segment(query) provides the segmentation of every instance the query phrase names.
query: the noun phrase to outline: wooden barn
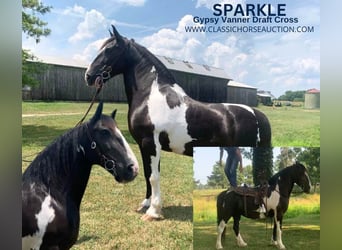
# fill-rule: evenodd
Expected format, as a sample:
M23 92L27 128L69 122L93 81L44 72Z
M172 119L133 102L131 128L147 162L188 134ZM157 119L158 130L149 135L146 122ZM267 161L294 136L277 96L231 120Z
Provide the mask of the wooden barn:
M256 88L243 84L234 82L230 85L231 79L227 75L223 69L197 64L162 56L157 56L174 75L177 83L183 88L188 95L194 99L205 102L226 102L244 104L252 106L256 106ZM84 75L87 67L63 65L48 62L47 69L44 73L36 76L40 84L32 89L23 89L23 99L30 100L50 100L77 101L90 101L94 93L94 88L89 87L85 84ZM106 83L100 94L99 98L104 101L117 102L127 102L122 75L118 75Z
M232 103L245 104L253 107L257 106L257 88L250 86L246 84L234 81L229 81L227 85L227 102Z

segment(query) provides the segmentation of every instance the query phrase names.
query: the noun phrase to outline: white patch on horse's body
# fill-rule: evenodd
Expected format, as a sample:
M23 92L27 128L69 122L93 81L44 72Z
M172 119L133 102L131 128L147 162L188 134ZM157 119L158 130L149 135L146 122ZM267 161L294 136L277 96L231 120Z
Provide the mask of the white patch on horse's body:
M187 127L188 125L186 121L186 111L188 107L185 103L182 103L178 106L176 106L171 109L168 104L165 96L159 91L159 87L156 79L151 86L151 90L150 97L148 101L148 110L151 121L155 129L154 133L158 134L162 132L166 132L170 141L169 146L173 152L181 154L184 152L186 143L192 141L192 139L188 133ZM181 96L185 94L183 90L175 84L172 89Z
M222 243L222 234L226 226L226 222L225 224L224 220L221 220L219 226L218 224L217 231L218 235L217 236L216 247L217 249L221 249L223 248Z
M254 110L250 107L246 105L242 104L227 103L223 103L226 107L233 106L237 106L242 108L253 114L254 117L256 117ZM260 134L258 120L256 119L257 130L256 141L256 145L259 141L260 143Z
M279 185L277 184L274 191L272 191L270 197L264 197L263 199L264 203L266 206L266 210L268 211L272 209L273 209L275 212L280 200Z
M307 178L310 188L310 190L312 186L311 181L307 172L305 172L305 177Z
M153 65L150 72L153 73L157 72L156 71L156 69L154 65Z
M276 236L276 241L273 243L280 249L285 249L285 247L282 241L280 225L280 223L281 222L277 221L277 207L278 205L280 200L279 185L277 184L274 191L272 191L270 197L268 198L263 198L264 202L266 205L267 212L268 211L273 210L274 212L274 222L275 222L277 227ZM280 177L277 179L280 180Z
M228 107L231 106L237 106L242 108L245 109L251 113L255 116L255 114L254 110L250 107L246 105L242 104L228 103L223 103L224 105Z
M53 203L53 198L49 195L47 195L42 203L41 208L41 209L38 214L35 215L37 222L38 231L33 234L34 235L29 235L22 238L22 249L39 249L41 244L47 227L50 222L52 222L55 216L55 212L51 205L52 201Z

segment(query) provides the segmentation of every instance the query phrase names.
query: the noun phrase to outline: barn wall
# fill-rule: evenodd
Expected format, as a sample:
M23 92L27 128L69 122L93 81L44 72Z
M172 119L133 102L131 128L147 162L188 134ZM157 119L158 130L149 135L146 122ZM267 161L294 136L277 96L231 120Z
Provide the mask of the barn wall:
M90 101L94 94L96 88L87 86L84 79L84 75L86 70L85 68L49 64L47 70L43 73L36 76L36 77L40 84L37 86L32 88L31 95L32 99L39 100L53 100L76 101ZM127 100L124 88L122 76L117 76L106 83L99 96L102 100L107 101L125 102Z
M243 104L254 107L257 106L257 91L256 89L248 88L244 88L232 86L228 86L227 91L227 102L232 103Z

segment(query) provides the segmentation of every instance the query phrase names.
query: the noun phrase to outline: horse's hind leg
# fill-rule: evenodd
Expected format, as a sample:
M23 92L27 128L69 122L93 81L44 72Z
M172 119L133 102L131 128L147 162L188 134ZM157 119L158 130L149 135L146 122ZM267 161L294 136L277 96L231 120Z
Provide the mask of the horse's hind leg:
M217 198L217 202L216 206L217 210L217 235L216 248L218 249L222 249L222 240L225 236L226 225L231 217L230 210L232 209L229 207L227 207L226 198L227 193L220 193L218 197Z
M234 223L233 228L236 236L237 244L239 247L243 247L247 246L247 245L246 241L245 243L239 231L239 222L241 217L239 216L234 216Z
M225 229L226 225L226 222L222 219L217 228L217 236L216 247L217 249L221 249L223 248L222 243L222 235L224 236Z

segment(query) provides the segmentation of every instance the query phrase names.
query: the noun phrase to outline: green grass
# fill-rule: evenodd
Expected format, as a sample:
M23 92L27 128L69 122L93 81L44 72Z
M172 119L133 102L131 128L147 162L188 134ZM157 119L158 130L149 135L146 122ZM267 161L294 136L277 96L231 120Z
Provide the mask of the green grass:
M301 107L279 107L275 108L266 106L260 106L259 109L266 114L271 124L272 130L272 146L289 146L312 147L320 147L320 110L308 110Z
M287 249L320 249L320 194L301 194L291 196L289 208L284 217L283 222L283 230L282 239ZM217 233L216 214L216 197L223 190L193 190L194 221L194 249L199 250L215 249ZM240 231L244 239L248 244L248 249L275 249L275 247L269 245L271 239L272 227L270 220L265 221L263 220L253 220L242 217L240 224ZM224 249L238 249L236 242L235 235L232 228L232 218L227 224L226 235L226 239L223 245Z

